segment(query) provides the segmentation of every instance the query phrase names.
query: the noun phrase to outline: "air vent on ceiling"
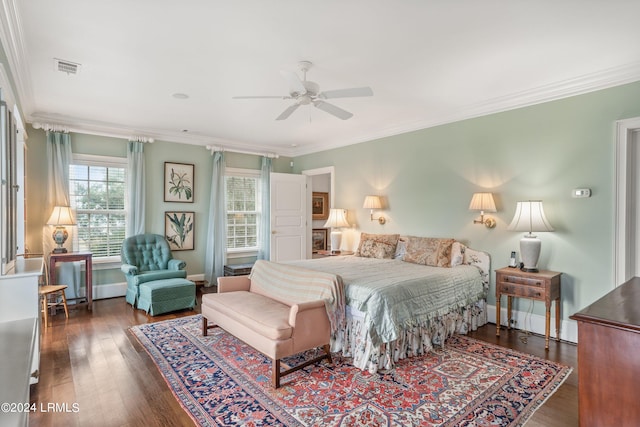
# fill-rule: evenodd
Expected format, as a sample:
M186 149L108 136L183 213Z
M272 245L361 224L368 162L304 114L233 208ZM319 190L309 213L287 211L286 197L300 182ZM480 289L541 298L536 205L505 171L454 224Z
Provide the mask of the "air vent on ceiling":
M79 71L81 65L70 61L62 60L54 57L55 65L55 69L58 71L63 72L67 74L77 74Z

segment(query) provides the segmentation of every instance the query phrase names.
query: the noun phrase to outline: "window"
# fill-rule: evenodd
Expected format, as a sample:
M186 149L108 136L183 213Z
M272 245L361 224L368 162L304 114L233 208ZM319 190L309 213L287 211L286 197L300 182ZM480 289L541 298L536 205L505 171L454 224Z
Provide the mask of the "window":
M94 258L119 257L122 243L125 237L125 224L126 216L125 203L127 159L98 156L91 156L74 154L69 176L71 206L76 210L77 228L77 234L74 238L74 250L85 251L91 251Z
M225 179L227 214L227 252L254 251L258 250L258 228L260 212L259 191L259 171L227 168Z

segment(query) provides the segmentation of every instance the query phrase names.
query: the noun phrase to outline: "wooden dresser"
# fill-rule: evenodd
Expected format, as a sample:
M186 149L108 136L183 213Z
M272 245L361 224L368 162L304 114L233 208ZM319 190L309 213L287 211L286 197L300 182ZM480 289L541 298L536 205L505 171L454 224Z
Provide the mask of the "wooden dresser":
M579 419L581 427L640 426L640 406L638 396L640 392L640 277L635 277L612 291L594 303L569 318L578 321L578 359Z

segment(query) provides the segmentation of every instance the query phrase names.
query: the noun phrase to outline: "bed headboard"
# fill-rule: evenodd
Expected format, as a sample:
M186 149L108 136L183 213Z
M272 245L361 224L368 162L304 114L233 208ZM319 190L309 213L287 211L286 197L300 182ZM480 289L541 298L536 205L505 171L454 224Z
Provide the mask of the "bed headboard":
M490 282L491 266L491 257L489 253L482 251L475 250L467 247L465 247L464 252L463 264L468 265L473 265L477 266L480 270L482 279L486 289L488 290Z

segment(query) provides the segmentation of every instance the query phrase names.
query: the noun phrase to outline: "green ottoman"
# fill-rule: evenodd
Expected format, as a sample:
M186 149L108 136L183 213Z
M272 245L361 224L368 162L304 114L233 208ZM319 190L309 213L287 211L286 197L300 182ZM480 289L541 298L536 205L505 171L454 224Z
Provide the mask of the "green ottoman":
M196 287L194 282L181 278L172 278L153 281L140 284L139 289L139 296L137 308L144 310L149 314L153 316L164 313L194 307L196 303Z

